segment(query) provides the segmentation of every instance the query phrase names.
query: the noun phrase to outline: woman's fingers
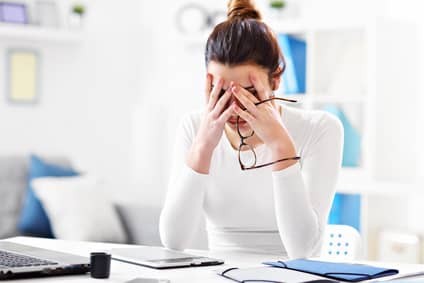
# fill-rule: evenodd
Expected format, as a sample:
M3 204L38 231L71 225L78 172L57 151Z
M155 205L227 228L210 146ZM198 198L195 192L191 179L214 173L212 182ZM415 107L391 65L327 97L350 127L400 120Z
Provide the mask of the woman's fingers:
M231 92L231 88L229 87L221 97L216 104L213 110L212 111L215 118L218 118L224 110L225 107L230 99L232 94Z
M216 104L220 93L224 83L224 80L221 78L219 78L217 83L213 86L212 90L210 93L208 106L208 110L211 111L213 110Z
M234 107L235 105L234 103L232 104L223 112L219 118L219 121L224 124L229 120L232 115L234 111Z
M249 78L252 84L257 92L258 96L261 101L268 99L269 97L266 92L265 86L264 85L256 75L252 73L250 73L249 76Z
M258 110L254 102L247 97L247 94L243 93L243 91L245 92L249 92L245 90L238 86L234 86L233 88L232 86L232 91L235 96L238 100L251 114L255 116L258 114Z
M205 87L205 99L207 105L209 102L210 95L212 86L212 75L208 73L206 78Z
M240 92L244 95L250 100L254 103L255 103L259 102L258 98L249 91L241 87L240 88Z
M235 105L234 106L234 112L244 120L245 120L251 127L255 120L255 119L250 113L240 108L239 106Z

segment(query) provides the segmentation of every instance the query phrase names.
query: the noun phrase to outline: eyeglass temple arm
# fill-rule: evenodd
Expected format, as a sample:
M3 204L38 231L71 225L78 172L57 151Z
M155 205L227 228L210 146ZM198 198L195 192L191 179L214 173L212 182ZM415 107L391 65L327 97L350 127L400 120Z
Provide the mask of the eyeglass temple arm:
M297 103L298 101L294 99L290 99L277 97L272 97L267 99L266 99L262 101L256 102L255 105L257 105L268 102L274 100L279 100L288 102Z
M296 157L292 157L280 159L273 162L268 163L256 166L247 167L245 166L241 163L240 165L242 170L247 170L256 169L268 166L273 165L279 162L282 162L292 160L299 160L302 158L299 156L294 156Z

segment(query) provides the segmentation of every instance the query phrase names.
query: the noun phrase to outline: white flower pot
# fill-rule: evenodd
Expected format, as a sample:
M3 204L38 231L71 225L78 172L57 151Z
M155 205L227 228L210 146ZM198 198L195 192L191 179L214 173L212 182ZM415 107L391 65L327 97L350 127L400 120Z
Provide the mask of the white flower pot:
M83 24L83 18L80 14L72 13L69 16L69 27L72 28L81 28Z

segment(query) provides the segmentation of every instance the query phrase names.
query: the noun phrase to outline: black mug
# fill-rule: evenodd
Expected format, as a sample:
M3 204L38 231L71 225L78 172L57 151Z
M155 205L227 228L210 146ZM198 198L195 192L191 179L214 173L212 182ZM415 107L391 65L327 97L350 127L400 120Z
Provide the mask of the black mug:
M110 272L111 259L111 255L107 253L101 252L94 252L90 254L90 269L91 277L96 278L102 279L109 278Z

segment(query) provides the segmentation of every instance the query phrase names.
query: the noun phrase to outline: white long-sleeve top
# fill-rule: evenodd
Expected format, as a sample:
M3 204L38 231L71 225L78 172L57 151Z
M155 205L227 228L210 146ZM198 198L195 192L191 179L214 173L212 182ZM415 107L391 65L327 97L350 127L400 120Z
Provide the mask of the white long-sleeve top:
M242 171L238 162L237 151L232 146L224 133L213 153L209 174L199 174L186 165L187 154L199 128L202 116L202 112L195 112L185 116L178 130L174 153L174 161L166 199L160 220L160 235L164 246L173 249L184 249L189 243L191 238L198 226L202 214L206 216L209 245L210 249L229 249L280 254L293 258L298 258L316 255L319 251L321 240L334 195L337 180L341 165L343 141L343 130L341 124L337 118L325 112L316 110L308 111L284 106L282 113L282 120L293 140L298 154L302 158L298 163L280 171L272 171L271 167ZM272 161L271 154L264 144L255 148L259 164Z

